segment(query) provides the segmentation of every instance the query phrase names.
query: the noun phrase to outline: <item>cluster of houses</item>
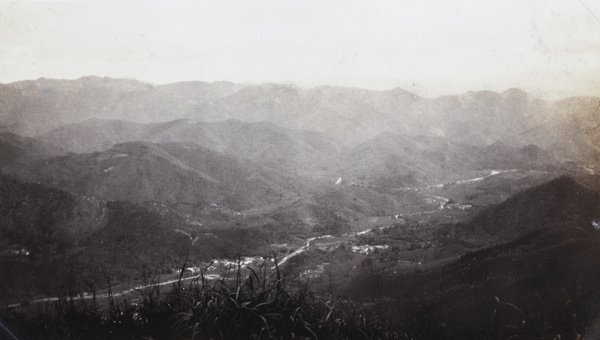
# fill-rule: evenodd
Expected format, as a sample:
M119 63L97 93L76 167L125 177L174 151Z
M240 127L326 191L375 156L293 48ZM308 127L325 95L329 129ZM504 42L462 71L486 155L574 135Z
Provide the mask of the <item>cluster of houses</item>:
M446 209L453 210L468 210L472 208L472 205L466 204L452 203L451 204L447 204L443 207Z
M30 251L23 247L19 247L21 248L10 248L5 251L5 254L14 256L15 257L23 257L28 256L30 255Z

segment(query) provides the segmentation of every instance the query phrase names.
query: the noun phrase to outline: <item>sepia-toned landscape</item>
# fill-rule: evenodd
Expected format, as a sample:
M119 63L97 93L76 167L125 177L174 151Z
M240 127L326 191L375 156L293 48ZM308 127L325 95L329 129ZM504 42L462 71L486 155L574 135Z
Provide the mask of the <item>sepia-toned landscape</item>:
M423 90L395 86L384 89L325 81L322 85L297 85L292 81L176 81L161 84L92 72L75 78L40 77L0 83L0 339L598 339L600 330L600 96L588 95L598 87L557 98L518 86L497 90L484 86L455 94L425 95ZM581 1L587 18L595 14Z
M17 311L63 300L88 305L94 292L94 305L105 306L108 298L124 303L141 298L132 288L169 281L186 286L198 284L199 276L210 286L242 279L263 267L266 281L277 274L290 286L307 284L317 299L328 299L333 306L352 300L384 321L399 334L433 338L441 335L514 334L578 333L595 319L599 262L600 184L598 175L600 154L599 97L578 97L555 101L541 100L515 88L501 93L485 91L428 99L401 90L375 91L326 86L306 90L290 85L245 85L193 82L154 86L135 81L89 77L69 81L39 79L2 85L2 243L2 300ZM502 328L526 320L527 330Z

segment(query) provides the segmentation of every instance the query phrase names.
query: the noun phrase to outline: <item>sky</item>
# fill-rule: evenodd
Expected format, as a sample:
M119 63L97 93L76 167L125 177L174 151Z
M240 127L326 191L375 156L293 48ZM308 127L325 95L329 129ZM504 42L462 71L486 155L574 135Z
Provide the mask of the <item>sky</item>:
M238 83L290 83L305 87L332 85L382 90L399 87L428 97L477 90L502 91L511 88L521 88L551 99L574 95L600 95L600 0L523 0L340 1L330 0L140 1L78 1L64 2L42 1L0 1L0 83L42 78L74 79L90 75L118 78L132 78L156 84L184 81L228 81Z

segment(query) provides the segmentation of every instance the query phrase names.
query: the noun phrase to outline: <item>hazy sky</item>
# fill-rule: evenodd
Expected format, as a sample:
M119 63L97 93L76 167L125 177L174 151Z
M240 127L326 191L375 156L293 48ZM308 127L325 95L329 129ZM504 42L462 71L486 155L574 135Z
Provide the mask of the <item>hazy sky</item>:
M28 2L0 1L0 83L41 77L72 79L87 75L132 78L155 83L166 83L187 80L247 82L285 82L307 87L324 84L380 89L399 87L428 96L484 89L500 91L513 87L538 90L558 96L569 94L600 95L600 1L594 0L406 1L289 1L285 0L259 1L235 1L151 2L96 1L56 2L40 1Z

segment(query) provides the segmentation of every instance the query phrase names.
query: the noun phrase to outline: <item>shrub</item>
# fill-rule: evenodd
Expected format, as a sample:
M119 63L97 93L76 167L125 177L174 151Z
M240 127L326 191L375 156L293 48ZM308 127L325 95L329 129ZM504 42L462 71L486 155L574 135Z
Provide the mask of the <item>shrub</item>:
M314 294L304 285L291 289L286 287L277 266L273 273L264 262L258 269L251 269L247 277L241 277L241 267L238 263L238 270L216 281L208 281L203 274L188 283L183 280L183 273L167 293L156 282L136 290L139 299L129 301L112 293L109 288L108 301L101 303L94 298L91 303L81 297L67 297L38 307L38 311L9 308L0 311L0 315L14 332L23 338L100 339L250 339L382 339L397 338L396 334L383 323L365 309L352 303L319 297Z

